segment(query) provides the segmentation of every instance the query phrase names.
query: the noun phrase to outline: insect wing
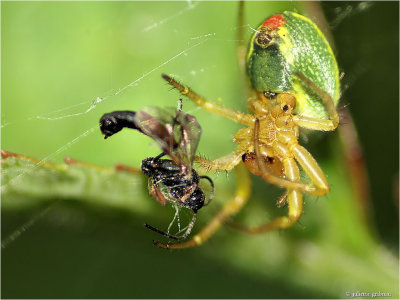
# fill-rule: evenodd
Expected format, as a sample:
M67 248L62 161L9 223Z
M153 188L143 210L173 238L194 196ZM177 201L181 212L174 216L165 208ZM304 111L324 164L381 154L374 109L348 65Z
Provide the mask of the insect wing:
M177 113L175 109L171 108L166 108L162 109L157 107L148 106L137 112L135 117L135 121L136 125L140 128L142 132L153 139L159 145L163 152L172 157L173 155L173 149L177 146L174 135L173 121Z
M137 112L135 118L135 122L142 132L155 140L165 154L171 157L172 160L179 165L183 165L189 168L191 168L201 133L201 128L194 116L172 108L163 108L148 106Z
M201 134L201 128L195 117L189 114L179 111L177 117L177 125L175 125L175 131L179 132L178 136L180 137L179 144L179 150L177 153L180 161L186 166L192 166L199 141Z

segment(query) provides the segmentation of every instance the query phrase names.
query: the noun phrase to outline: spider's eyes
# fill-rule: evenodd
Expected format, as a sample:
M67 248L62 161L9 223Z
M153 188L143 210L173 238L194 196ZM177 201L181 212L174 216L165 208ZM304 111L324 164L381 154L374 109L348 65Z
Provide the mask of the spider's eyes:
M255 44L264 49L274 44L275 43L275 39L278 35L277 34L276 29L272 29L267 26L262 26L256 34L255 41L254 39Z
M258 34L257 39L257 44L261 45L265 45L265 46L271 43L272 39L272 38L268 33L264 32L260 32L260 34Z
M266 98L271 100L276 98L277 95L278 94L270 91L266 91L263 93Z

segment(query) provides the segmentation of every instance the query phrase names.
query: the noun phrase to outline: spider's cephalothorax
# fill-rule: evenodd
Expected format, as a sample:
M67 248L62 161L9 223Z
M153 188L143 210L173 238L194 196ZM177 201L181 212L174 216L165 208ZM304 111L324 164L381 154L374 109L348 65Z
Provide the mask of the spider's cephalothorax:
M258 137L259 149L262 157L261 162L269 171L279 177L284 177L284 170L282 162L287 153L285 149L287 144L293 141L297 141L299 132L298 127L293 120L292 112L295 106L295 99L292 95L284 93L279 94L275 93L271 93L259 93L258 97L249 98L249 109L254 113L255 119L259 120L259 132ZM251 126L239 130L234 137L234 141L238 144L238 151L246 153L241 156L243 161L249 170L256 175L262 175L256 153L254 147L255 122Z

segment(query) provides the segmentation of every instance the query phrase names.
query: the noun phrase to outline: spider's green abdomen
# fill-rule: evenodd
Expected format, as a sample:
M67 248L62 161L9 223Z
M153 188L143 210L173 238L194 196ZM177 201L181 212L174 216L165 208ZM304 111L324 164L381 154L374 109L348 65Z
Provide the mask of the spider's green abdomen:
M252 86L256 91L285 92L293 93L297 99L297 103L294 113L311 117L328 119L328 114L319 96L297 77L297 73L302 74L331 96L336 105L339 98L339 73L335 57L326 38L319 29L310 19L293 12L282 12L284 13L272 16L262 23L252 38L247 59L247 70Z

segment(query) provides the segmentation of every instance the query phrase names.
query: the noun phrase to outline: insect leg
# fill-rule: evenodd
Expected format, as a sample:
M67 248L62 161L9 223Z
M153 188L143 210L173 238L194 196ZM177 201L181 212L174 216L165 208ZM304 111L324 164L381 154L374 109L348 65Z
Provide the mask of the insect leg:
M224 206L216 216L197 234L190 240L181 243L173 244L165 244L154 240L154 244L159 247L169 249L181 249L185 248L198 246L205 242L208 239L225 223L227 219L235 214L242 209L242 208L246 203L250 195L251 191L251 182L248 170L243 164L239 164L235 169L236 173L237 188L235 196L227 203Z
M162 153L161 153L154 158L153 161L157 161L158 160L162 157L166 155L163 151Z
M179 91L182 95L186 96L190 99L197 105L212 113L218 114L223 117L234 121L240 123L247 125L251 125L254 121L254 115L247 114L234 110L225 107L214 102L209 101L200 96L196 93L186 86L181 84L172 78L167 75L163 74L162 77L170 84Z
M200 179L204 179L208 180L211 186L211 191L209 196L208 199L207 203L206 203L202 206L207 206L212 200L214 196L214 184L212 180L207 176L199 176Z
M165 206L167 202L165 197L162 193L158 187L158 183L156 182L151 178L149 178L148 181L148 188L150 196L157 200L162 206Z
M194 226L196 219L197 213L194 213L192 219L187 228L184 234L180 236L175 236L160 230L148 224L145 224L145 227L149 229L167 237L171 239L178 240L182 240L186 238L191 232Z
M118 171L124 171L133 173L138 174L139 174L143 173L141 169L139 168L133 167L118 163L118 164L115 165L115 169ZM153 161L157 161L158 160L162 157L166 155L165 154L163 151L162 153L153 158Z

